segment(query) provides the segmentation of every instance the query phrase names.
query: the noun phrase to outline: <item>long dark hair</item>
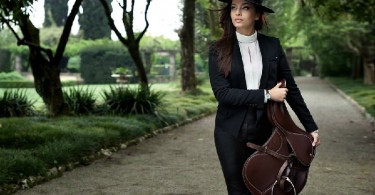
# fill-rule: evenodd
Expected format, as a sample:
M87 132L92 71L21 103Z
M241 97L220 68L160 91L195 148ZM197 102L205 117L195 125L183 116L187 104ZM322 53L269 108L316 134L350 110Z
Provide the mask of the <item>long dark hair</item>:
M218 62L219 70L223 72L227 77L231 69L232 58L234 42L236 39L236 33L235 35L236 30L232 23L231 16L231 3L228 3L226 6L219 10L221 12L220 19L220 25L223 29L223 33L220 39L216 43L215 48L218 55ZM257 13L259 13L259 17L260 19L255 21L255 30L259 31L263 28L263 24L267 24L265 16L264 11L254 4Z

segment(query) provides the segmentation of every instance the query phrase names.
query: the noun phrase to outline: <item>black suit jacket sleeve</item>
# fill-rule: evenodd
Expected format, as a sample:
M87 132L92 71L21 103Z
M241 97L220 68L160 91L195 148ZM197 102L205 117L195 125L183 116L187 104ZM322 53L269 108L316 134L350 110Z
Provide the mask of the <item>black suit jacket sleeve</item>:
M218 57L215 51L211 49L209 56L209 71L211 86L214 94L219 104L233 106L263 106L264 102L264 90L247 90L246 87L242 88L238 87L235 88L230 84L231 76L225 77L224 73L221 71L219 69L217 62Z
M286 99L288 103L292 109L295 113L307 132L311 132L318 129L318 128L316 124L313 119L312 115L310 113L298 87L292 75L291 70L288 64L284 51L281 46L281 45L278 39L278 44L277 42L278 48L279 63L278 78L279 80L284 79L286 80L286 86L288 89L288 93Z

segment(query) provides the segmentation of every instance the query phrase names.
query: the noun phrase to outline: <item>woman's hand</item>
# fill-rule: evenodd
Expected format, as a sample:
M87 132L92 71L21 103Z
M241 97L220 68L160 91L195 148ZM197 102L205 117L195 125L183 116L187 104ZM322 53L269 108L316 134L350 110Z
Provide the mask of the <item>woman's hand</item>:
M269 92L271 96L271 100L278 102L283 102L286 97L288 90L287 88L280 88L281 82L278 82L276 86L269 90L267 91Z
M314 139L312 144L314 147L318 147L320 144L320 140L319 135L317 131L312 132L310 133L313 138Z

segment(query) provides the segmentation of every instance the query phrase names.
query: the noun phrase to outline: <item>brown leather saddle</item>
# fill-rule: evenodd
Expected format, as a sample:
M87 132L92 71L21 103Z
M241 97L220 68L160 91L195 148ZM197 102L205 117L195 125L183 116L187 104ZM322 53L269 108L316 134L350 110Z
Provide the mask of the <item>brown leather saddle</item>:
M297 194L301 192L306 183L310 165L315 155L315 147L312 146L313 139L311 135L297 126L293 121L289 114L284 102L276 102L272 101L268 103L267 112L269 120L274 127L274 131L266 143L261 146L248 142L247 146L256 150L245 162L242 173L244 181L248 189L255 195L281 195ZM285 81L283 81L283 87L285 87Z

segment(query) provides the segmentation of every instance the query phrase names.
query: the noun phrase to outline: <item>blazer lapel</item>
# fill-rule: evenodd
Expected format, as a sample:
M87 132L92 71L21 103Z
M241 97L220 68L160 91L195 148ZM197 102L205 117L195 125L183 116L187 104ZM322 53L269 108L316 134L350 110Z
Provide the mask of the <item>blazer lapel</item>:
M258 33L258 41L260 49L260 51L262 55L262 61L263 65L262 74L260 82L260 84L259 88L261 89L265 89L269 74L269 62L267 56L267 49L266 44L264 38L262 34Z
M232 79L236 79L236 81L237 81L235 85L242 89L247 89L245 76L244 67L242 60L242 57L237 39L235 39L233 51L232 64L232 71L231 73Z

